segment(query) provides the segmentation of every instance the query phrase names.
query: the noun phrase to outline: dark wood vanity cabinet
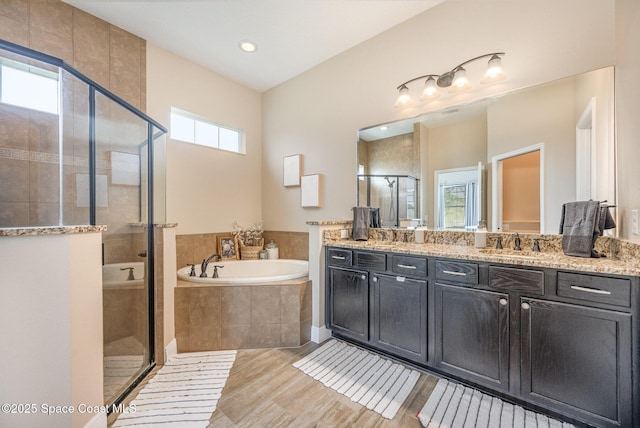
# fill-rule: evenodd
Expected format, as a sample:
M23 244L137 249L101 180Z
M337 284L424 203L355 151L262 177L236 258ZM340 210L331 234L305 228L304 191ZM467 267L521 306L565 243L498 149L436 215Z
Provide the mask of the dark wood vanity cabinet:
M597 426L632 427L632 385L631 314L537 299L523 298L521 302L521 394L528 401L571 415L583 415L582 419Z
M427 281L383 274L373 274L372 278L374 289L374 311L373 315L374 329L373 345L388 352L414 361L423 363L427 361Z
M332 253L330 246L326 260L327 290L327 325L336 336L356 341L369 347L443 374L496 392L523 404L540 408L580 423L601 427L640 427L640 284L638 278L543 268L369 251L336 249L350 254Z
M369 340L370 313L369 308L369 289L368 272L335 267L330 267L328 271L327 292L327 307L326 316L327 326L335 332L352 339L365 342Z
M435 283L435 367L445 372L495 389L509 390L509 296L505 294L459 286Z
M337 335L373 347L390 354L418 363L426 364L428 355L427 342L428 284L426 280L426 257L420 257L389 255L377 252L353 251L352 255L341 253L335 253L333 248L327 252L326 309L325 307L326 325ZM349 269L345 265L345 260L350 260L352 265Z

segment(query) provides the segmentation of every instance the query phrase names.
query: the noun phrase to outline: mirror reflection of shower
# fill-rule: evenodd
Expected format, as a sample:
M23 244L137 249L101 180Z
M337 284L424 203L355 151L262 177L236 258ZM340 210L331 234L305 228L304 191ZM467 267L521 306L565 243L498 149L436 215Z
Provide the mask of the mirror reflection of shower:
M406 175L372 174L358 174L357 198L358 206L368 206L374 208L379 208L380 227L398 227L415 226L419 221L420 216L418 200L419 190L419 179Z
M394 199L393 195L394 193L394 184L397 182L394 180L390 180L389 177L385 177L386 182L387 181L389 189L389 204L388 215L385 219L383 216L382 223L384 224L386 223L390 225L396 225L397 221L396 215L396 211L393 203Z

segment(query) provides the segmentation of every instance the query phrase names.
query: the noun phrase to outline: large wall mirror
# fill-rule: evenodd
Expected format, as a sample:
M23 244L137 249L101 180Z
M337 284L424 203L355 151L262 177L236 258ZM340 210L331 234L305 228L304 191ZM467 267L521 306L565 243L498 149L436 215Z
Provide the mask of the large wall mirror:
M569 201L592 199L615 204L616 181L615 164L614 67L608 67L556 81L518 90L396 122L366 128L359 131L357 158L358 204L379 208L382 226L412 226L422 224L435 229L474 230L482 219L492 231L542 233L558 233L562 204ZM396 186L405 176L417 178L410 185Z

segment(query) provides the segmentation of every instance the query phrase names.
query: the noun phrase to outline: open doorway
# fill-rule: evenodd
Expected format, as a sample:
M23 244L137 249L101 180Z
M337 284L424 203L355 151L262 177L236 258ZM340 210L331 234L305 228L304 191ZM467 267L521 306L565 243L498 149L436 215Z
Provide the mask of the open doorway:
M492 157L493 169L493 195L492 219L493 231L502 232L542 233L544 229L544 158L543 153L544 145L542 143Z

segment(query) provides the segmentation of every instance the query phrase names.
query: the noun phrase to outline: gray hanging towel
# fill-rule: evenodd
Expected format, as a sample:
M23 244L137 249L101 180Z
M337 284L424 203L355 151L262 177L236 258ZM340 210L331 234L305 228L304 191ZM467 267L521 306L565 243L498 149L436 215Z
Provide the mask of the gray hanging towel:
M571 256L584 257L592 257L592 251L599 224L600 210L598 201L578 201L563 204L560 228L560 233L563 235L562 240L562 247L564 254Z
M365 241L369 239L370 207L352 207L353 213L352 238L354 240L361 241Z
M599 231L599 236L603 236L604 230L616 228L616 224L613 218L609 209L612 206L604 205L600 205L599 228L598 233Z

